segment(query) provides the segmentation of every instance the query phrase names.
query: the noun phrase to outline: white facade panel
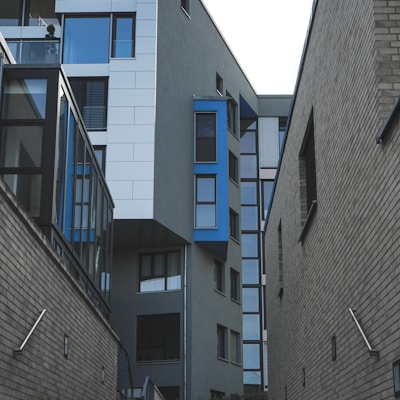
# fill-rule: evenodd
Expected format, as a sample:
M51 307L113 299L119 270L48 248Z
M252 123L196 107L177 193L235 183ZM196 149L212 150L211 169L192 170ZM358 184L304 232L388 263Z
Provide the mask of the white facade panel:
M107 165L107 178L111 180L152 180L154 177L154 162L108 162Z
M111 12L112 6L112 0L99 0L93 1L71 0L56 0L56 4L55 8L57 13L70 13L89 12L93 13L94 12Z
M136 54L137 58L135 61L135 71L155 71L156 69L156 58L155 54L142 54L138 53ZM121 61L118 63L110 63L110 67L114 70L125 70L127 69L123 69L121 65Z
M154 89L113 89L109 88L109 98L108 102L110 107L117 106L115 107L124 106L155 106L155 93Z
M144 36L155 37L156 35L156 19L152 20L146 19L142 20L138 14L138 17L136 21L136 36L138 40L142 37Z
M108 112L108 125L120 125L118 124L125 125L134 124L134 111L135 111L134 107L109 107Z
M133 182L131 181L109 181L108 184L111 194L114 200L127 200L132 199L133 187Z
M154 193L154 181L134 181L133 184L133 198L136 199L153 199Z
M154 125L148 124L150 125L127 125L109 126L107 139L108 143L123 143L127 142L140 143L154 143L155 133L155 129Z
M259 155L260 159L260 168L275 168L278 166L279 156L279 118L268 118L259 118L259 143L260 151Z
M101 76L109 76L109 64L63 64L63 68L65 72L68 77L80 77Z
M147 19L145 20L153 19L155 20L157 16L157 11L156 7L155 2L147 1L149 2L139 2L137 5L137 9L138 19L142 19L140 20Z
M153 37L141 37L140 40L137 40L136 45L136 54L154 54L155 52L155 42Z
M115 204L114 219L153 219L153 200L115 200Z
M136 82L135 87L138 88L153 88L153 90L156 86L156 76L155 72L137 72L136 75Z
M134 119L136 124L154 124L155 122L155 107L135 107L134 110Z
M148 144L142 143L144 144L139 144L135 143L134 147L133 152L134 161L154 161L154 144Z
M118 72L114 72L110 75L109 82L109 89L122 88L135 88L137 79L136 74L135 72L127 71L120 71Z
M108 144L107 149L107 160L108 162L119 161L127 161L129 162L134 161L134 147L133 143L124 143L122 144Z
M112 5L111 3L112 11L113 12L133 12L137 10L137 4L136 0L112 0Z

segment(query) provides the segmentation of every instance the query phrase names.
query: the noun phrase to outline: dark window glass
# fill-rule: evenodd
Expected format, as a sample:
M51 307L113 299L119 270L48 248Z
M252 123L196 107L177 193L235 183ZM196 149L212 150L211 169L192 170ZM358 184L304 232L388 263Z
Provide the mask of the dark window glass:
M242 293L243 299L242 298L243 308L243 312L258 312L259 310L259 293L258 288L248 288L246 287L242 289Z
M257 159L255 155L241 155L240 160L241 160L240 167L241 174L241 178L256 178L257 176Z
M130 58L134 57L135 53L135 14L116 14L113 18L113 27L112 50L112 58Z
M259 314L243 314L243 340L260 340L260 318Z
M158 388L163 396L165 400L179 400L180 398L180 389L177 385L177 387L162 387L158 386Z
M0 8L1 12L0 19L0 26L17 26L21 24L22 8L22 0L0 0Z
M141 362L162 361L176 361L180 359L180 314L164 314L162 315L154 315L138 316L137 321L138 325L137 344L137 361Z
M191 0L181 0L181 7L187 12L189 12L189 1Z
M337 357L336 337L337 336L333 336L331 339L331 345L332 361L336 361ZM399 383L399 390L400 388L400 381Z
M224 327L220 325L217 325L217 357L225 359L227 359L227 328Z
M227 117L228 127L235 135L237 131L237 103L231 98L229 98L227 104ZM227 97L231 97L229 93L227 91Z
M243 231L246 230L258 230L258 208L255 206L242 206L241 211L241 227Z
M77 102L85 123L87 130L102 130L106 129L107 123L106 121L107 113L108 83L107 78L70 78L70 83L73 90L74 96Z
M238 175L239 174L238 167L238 158L231 152L229 152L229 176L234 182L238 183L239 178Z
M257 203L257 186L256 182L241 182L241 204L244 205L256 205Z
M3 126L0 131L0 167L21 167L25 168L40 167L41 165L42 150L43 126Z
M224 264L216 260L215 259L214 266L214 276L215 290L220 291L218 292L224 293L225 289L225 284L224 280L225 272Z
M196 113L196 162L216 162L216 113Z
M238 301L240 301L240 292L241 288L240 281L240 276L239 272L234 269L231 268L230 277L231 275L231 299Z
M243 284L258 284L259 282L259 268L258 259L243 259L242 262L242 276Z
M65 17L64 37L63 62L67 64L79 64L102 63L108 63L109 57L110 25L110 17Z
M10 119L44 119L46 116L46 105L47 83L47 79L12 79L5 82L4 93L4 99L2 109L2 117Z
M223 80L221 76L217 73L216 76L216 87L217 93L219 93L222 97L223 91Z
M234 239L238 241L239 241L239 217L237 213L235 211L231 210L230 211L230 236Z
M196 219L195 223L197 227L205 228L206 227L216 227L217 223L216 218L216 177L204 175L205 176L198 175L196 178Z
M170 290L179 290L181 287L181 274L180 251L171 252L152 254L148 254L140 256L140 275L139 279L140 283L140 292L150 292Z
M55 12L55 0L26 0L25 5L29 21L28 24L31 26L41 26L53 24L57 24L58 22Z
M241 154L255 154L256 152L256 132L254 131L244 131L246 132L242 132L240 142L240 150Z
M239 364L241 361L241 356L240 358L241 352L241 345L240 336L239 332L231 331L230 340L230 360L231 362Z
M95 155L99 165L104 175L105 175L106 157L106 146L100 145L102 146L99 146L95 145L94 147L93 145Z
M264 218L265 220L268 214L268 211L271 198L274 185L274 181L263 181L262 184L263 205L264 214Z

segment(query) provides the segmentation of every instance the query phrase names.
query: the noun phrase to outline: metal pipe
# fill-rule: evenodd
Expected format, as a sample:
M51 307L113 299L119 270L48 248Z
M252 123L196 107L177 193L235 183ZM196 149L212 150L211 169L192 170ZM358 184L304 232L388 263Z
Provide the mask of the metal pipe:
M368 350L369 351L371 355L378 355L378 351L372 348L364 332L355 315L352 309L350 308L349 307L349 311L360 333L363 339L367 346Z
M34 324L23 342L19 348L13 350L15 355L21 354L25 346L26 345L37 326L40 322L46 312L46 309L43 309L43 310Z

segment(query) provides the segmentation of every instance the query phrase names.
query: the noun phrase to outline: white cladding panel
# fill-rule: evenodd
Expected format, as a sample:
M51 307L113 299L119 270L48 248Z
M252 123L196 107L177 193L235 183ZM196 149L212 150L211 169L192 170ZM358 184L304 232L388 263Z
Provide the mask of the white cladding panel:
M259 158L260 168L275 168L278 166L279 156L279 118L259 118Z

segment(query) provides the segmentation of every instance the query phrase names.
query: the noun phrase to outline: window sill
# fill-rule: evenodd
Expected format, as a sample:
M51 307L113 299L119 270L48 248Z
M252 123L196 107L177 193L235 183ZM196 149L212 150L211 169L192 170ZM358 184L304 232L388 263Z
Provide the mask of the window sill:
M180 362L180 360L158 360L150 361L152 360L149 360L145 361L137 361L134 363L138 365L149 364L162 364L160 365L167 364L179 364Z
M224 297L226 297L226 294L225 293L220 291L216 289L214 289L214 293L215 292L220 295Z
M181 6L181 9L184 14L185 14L188 19L191 19L191 17L187 11L186 11L184 7Z
M301 232L298 242L303 242L312 220L315 214L317 207L317 200L313 200L306 219Z
M180 289L172 289L168 290L163 290L145 291L140 291L136 292L137 295L154 294L162 294L174 292L179 292L182 290Z
M231 236L230 235L230 239L237 244L240 245L240 241L237 239Z
M242 364L241 363L232 361L231 364L238 367L242 367Z
M239 305L240 307L241 303L240 300L238 300L234 298L231 297L231 301Z
M226 363L229 363L229 360L225 358L218 356L217 355L217 359Z

